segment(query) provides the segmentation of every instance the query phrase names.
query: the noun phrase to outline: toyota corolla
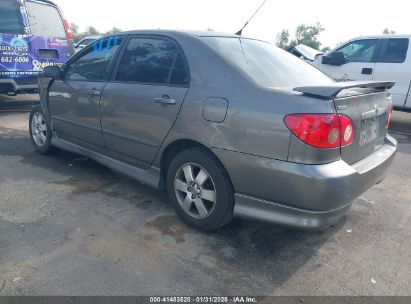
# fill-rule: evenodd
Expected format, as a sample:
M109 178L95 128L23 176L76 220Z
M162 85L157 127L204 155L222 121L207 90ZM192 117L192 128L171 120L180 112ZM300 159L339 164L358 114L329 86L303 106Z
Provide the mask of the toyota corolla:
M39 81L41 106L34 108L30 116L30 134L35 150L40 153L48 153L55 147L84 155L159 190L165 189L179 216L189 225L204 231L217 229L236 217L264 220L272 223L307 229L317 229L327 227L346 214L354 199L382 180L394 157L397 143L387 132L392 110L392 101L388 90L393 86L393 82L371 82L337 83L312 66L266 42L234 35L219 34L212 32L187 32L154 30L126 32L102 38L87 46L73 57L62 67L48 67Z

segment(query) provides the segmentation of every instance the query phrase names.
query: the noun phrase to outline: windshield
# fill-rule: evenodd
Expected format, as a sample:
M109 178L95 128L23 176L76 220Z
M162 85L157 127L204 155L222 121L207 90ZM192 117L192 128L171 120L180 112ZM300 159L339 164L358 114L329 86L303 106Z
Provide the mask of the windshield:
M206 42L223 57L233 65L239 68L260 85L266 87L292 87L310 85L326 84L334 82L329 77L314 67L293 55L266 42L242 38L216 37L202 37Z
M23 34L24 32L21 15L16 0L0 0L0 33L15 34Z
M63 22L61 17L56 7L46 4L39 3L33 2L26 2L26 6L28 14L30 25L31 31L33 35L40 36L62 38L66 38L66 34Z

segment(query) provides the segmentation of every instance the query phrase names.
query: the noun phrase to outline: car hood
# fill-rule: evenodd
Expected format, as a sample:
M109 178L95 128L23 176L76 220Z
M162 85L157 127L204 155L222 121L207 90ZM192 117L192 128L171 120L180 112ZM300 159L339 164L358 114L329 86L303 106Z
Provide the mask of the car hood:
M323 55L324 53L322 52L307 46L302 44L300 44L294 47L294 49L299 53L306 59L312 61L314 61L316 56L319 55Z

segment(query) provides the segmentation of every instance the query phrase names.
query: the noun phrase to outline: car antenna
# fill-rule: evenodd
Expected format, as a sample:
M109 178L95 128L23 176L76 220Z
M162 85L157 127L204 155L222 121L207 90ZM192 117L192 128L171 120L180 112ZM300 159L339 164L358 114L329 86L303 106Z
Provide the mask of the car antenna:
M236 34L237 35L241 36L242 34L243 29L244 29L253 18L264 5L267 1L268 0L264 0L262 3L257 9L254 13L245 24Z

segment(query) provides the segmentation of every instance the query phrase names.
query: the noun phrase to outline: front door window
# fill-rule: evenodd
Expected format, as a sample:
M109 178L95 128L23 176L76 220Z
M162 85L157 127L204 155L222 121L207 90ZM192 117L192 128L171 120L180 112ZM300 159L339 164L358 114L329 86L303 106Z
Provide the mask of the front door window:
M117 36L105 39L96 41L77 59L70 63L66 71L65 80L85 81L102 81L106 79L110 62L119 46L121 41Z

